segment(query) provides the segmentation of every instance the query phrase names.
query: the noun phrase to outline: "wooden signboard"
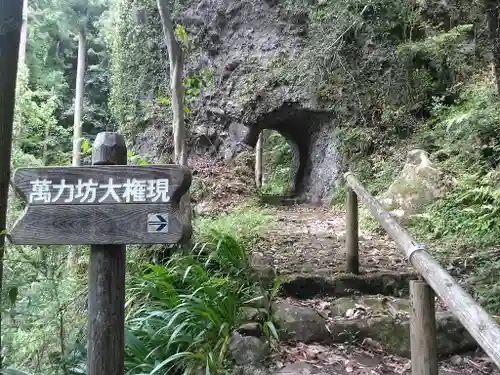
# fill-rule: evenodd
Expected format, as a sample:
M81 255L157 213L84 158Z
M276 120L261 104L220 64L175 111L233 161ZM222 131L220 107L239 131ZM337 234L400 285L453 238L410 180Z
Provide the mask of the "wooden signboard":
M24 212L7 235L12 243L22 245L90 245L88 313L89 326L87 368L89 375L124 375L124 325L126 244L176 244L191 236L190 212L182 212L180 202L182 197L189 189L191 182L191 172L187 167L176 165L127 166L127 150L124 138L120 134L112 132L101 132L96 137L92 151L92 167L65 167L19 168L13 174L12 181L15 188L27 204Z
M8 236L12 243L23 245L29 244L48 245L108 244L145 244L178 243L186 236L191 236L191 224L186 214L178 209L181 196L188 191L191 183L191 171L186 167L174 165L127 166L123 165L98 165L87 167L62 167L20 168L15 171L12 178L14 187L26 202L27 206L23 214L14 225Z

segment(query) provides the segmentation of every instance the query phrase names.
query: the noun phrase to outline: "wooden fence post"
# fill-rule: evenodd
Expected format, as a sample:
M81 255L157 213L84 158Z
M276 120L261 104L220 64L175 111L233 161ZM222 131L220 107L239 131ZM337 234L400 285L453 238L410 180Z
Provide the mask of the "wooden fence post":
M359 274L359 250L358 215L358 201L357 194L349 187L347 187L346 206L347 213L346 214L346 237L345 241L347 261L347 271L354 274Z
M375 218L386 231L409 261L423 277L433 290L447 306L496 365L500 368L500 326L457 282L425 249L424 246L415 241L409 234L390 213L385 211L379 202L369 193L352 173L345 173L346 184L355 191L358 196L366 205Z
M259 189L262 187L263 177L263 164L262 166L263 152L264 130L262 130L259 135L258 138L255 149L255 181L257 189Z
M5 234L7 219L7 210L9 187L11 154L12 146L16 83L18 67L18 55L22 22L22 1L0 1L0 293L2 293L4 248L5 242ZM1 311L0 314L0 348L3 348L1 339L3 333L1 322ZM2 369L2 358L3 350L0 354L0 369Z
M412 308L411 307L410 325L411 359L412 375L438 375L437 345L434 292L430 286L424 281L410 280L410 289Z
M125 273L126 245L91 245L89 276L89 302L88 315L89 325L88 348L88 375L124 375L124 316L125 294ZM97 135L93 147L92 159L93 165L127 165L127 150L123 137L117 133L107 132L102 132Z

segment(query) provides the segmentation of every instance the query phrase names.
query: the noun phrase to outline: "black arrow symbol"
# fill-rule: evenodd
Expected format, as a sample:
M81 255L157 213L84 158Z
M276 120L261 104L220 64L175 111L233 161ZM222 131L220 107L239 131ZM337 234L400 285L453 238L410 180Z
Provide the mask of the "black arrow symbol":
M158 214L156 214L158 221L148 221L148 224L152 225L156 225L159 227L155 230L157 231L161 231L168 225L168 221L162 215Z

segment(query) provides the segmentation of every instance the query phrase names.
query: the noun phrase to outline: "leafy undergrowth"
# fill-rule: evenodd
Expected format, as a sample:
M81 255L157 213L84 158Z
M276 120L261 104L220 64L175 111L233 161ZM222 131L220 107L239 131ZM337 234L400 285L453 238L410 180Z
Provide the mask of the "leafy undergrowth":
M500 312L500 284L495 276L500 268L500 263L497 256L491 255L497 253L500 240L500 136L498 130L500 111L495 86L491 80L482 78L465 88L455 104L448 106L438 106L434 113L435 120L430 122L428 128L424 128L419 135L424 147L433 151L432 157L435 163L453 183L453 187L442 197L424 207L423 214L419 215L410 222L410 226L414 232L432 242L436 255L444 265L464 281L481 304L491 312L496 314Z
M265 209L251 203L238 206L229 213L220 214L214 217L205 216L197 218L195 222L195 235L200 242L217 243L217 237L214 237L214 233L233 236L238 241L246 246L250 246L256 238L259 230L263 227L270 224L274 219L272 215Z
M250 266L247 249L240 242L230 235L212 231L211 236L218 239L212 250L208 250L211 244L195 247L190 255L175 255L165 264L144 264L141 271L130 279L130 284L127 290L125 344L125 366L127 375L179 374L194 375L201 370L206 374L231 374L231 368L228 359L228 347L231 333L245 321L242 307L258 307L261 314L265 334L270 338L277 338L277 333L269 313L272 300L276 294L278 286L268 289L262 286ZM74 374L86 374L85 356L81 354L79 363L72 368Z
M201 252L190 256L174 256L166 266L151 265L147 266L142 276L135 278L129 293L126 339L126 365L129 374L181 373L194 374L201 368L208 374L226 374L226 359L231 332L243 322L242 307L264 302L268 295L259 285L250 268L247 252L233 237L213 232L214 237L220 237L216 249L208 253ZM269 329L265 332L275 331L272 323L268 320L265 325Z
M290 190L292 186L292 152L286 138L276 131L263 131L263 178L261 192L265 194L273 194L278 195L287 194Z
M126 314L125 353L126 375L161 374L194 374L201 369L207 374L231 374L228 358L228 343L233 331L249 318L243 315L244 307L258 307L265 334L276 339L277 333L269 314L271 303L277 292L279 284L270 286L261 282L250 265L249 247L260 227L271 221L272 217L256 206L240 206L231 213L212 218L208 217L198 218L194 223L196 243L189 254L174 253L166 262L151 263L151 257L145 256L143 252L130 252L128 262ZM84 336L64 358L65 374L86 374L86 340Z
M494 314L500 314L500 284L497 276L500 270L500 262L497 257L500 252L500 180L498 172L490 172L483 176L476 174L463 176L456 184L454 188L441 198L433 202L426 207L424 213L408 220L408 226L417 237L425 239L431 246L433 253L446 268L455 276L464 281L469 290L485 308Z
M450 187L444 195L439 198L416 207L418 213L403 221L404 226L420 241L425 242L429 249L449 272L456 276L489 312L496 314L500 313L500 283L497 276L500 269L498 258L500 243L500 135L497 128L500 120L500 108L494 82L488 77L477 77L472 85L464 86L458 99L452 105L445 105L437 99L432 111L432 118L424 125L417 130L413 138L412 148L420 148L428 151L435 168L441 170ZM372 229L376 226L373 220L364 219L364 223ZM394 160L387 159L387 169L393 171ZM384 186L388 187L390 182L385 181Z

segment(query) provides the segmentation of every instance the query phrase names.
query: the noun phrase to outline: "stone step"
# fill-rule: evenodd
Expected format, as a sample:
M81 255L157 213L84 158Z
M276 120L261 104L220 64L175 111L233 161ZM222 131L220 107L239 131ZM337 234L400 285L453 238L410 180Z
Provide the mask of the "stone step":
M279 195L263 194L259 196L259 201L264 204L272 205L289 206L300 205L298 204L304 203L304 199L293 195Z
M344 273L321 275L319 271L316 276L308 274L279 275L283 281L281 288L281 295L298 299L304 299L316 297L332 296L333 297L350 296L354 294L378 294L390 296L409 296L409 281L419 279L418 274L414 273L398 273L390 271L380 271L356 275L348 273Z
M360 296L339 298L332 301L321 304L322 310L318 312L317 308L305 306L296 302L282 301L274 305L274 318L278 326L282 330L281 337L284 341L310 343L317 342L326 344L339 343L360 343L368 339L378 343L387 353L408 357L410 352L409 316L411 305L408 299L383 296ZM438 303L436 315L439 354L449 355L477 348L476 342L453 315Z
M388 356L383 353L375 353L358 348L351 348L351 350L345 350L342 348L332 348L331 352L327 348L313 347L299 349L312 352L312 357L317 352L321 358L321 355L329 356L331 365L321 366L314 360L305 361L305 360L287 363L279 369L267 372L252 372L249 368L245 374L296 375L401 375L411 375L411 362L402 358ZM489 358L480 352L472 352L461 356L457 355L441 360L439 364L439 375L454 375L463 374L472 375L499 375L500 373Z
M231 337L229 351L240 370L240 375L304 375L308 374L327 375L339 375L350 374L363 375L382 374L387 375L410 374L410 344L409 321L410 303L409 299L374 295L362 295L322 300L299 301L290 299L277 301L272 307L272 318L279 330L281 344L278 346L269 344L268 340L262 336L262 330L246 324ZM475 350L478 354L478 346L458 320L438 302L436 312L438 352L441 359L451 358L451 362L444 362L440 375L462 374L477 375L487 373L496 375L500 374L489 359L482 354L480 361L485 367L477 368L478 360L474 359L474 369L469 368L464 372L457 372L451 368L462 368L467 362L462 356ZM273 363L279 368L273 372L262 366L272 353ZM259 314L259 310L255 308L255 315L247 308L245 315L250 319L255 319ZM397 366L392 368L387 363Z

